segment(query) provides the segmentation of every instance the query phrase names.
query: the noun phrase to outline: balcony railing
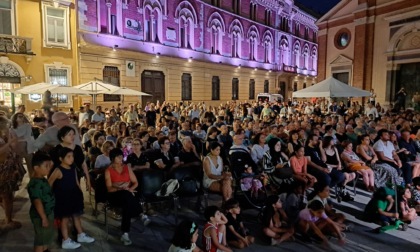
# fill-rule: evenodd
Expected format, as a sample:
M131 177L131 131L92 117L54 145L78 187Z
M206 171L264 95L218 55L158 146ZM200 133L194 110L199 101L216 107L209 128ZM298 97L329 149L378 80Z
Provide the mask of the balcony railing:
M11 54L12 54L35 55L32 51L32 38L23 37L15 36L0 34L0 53Z

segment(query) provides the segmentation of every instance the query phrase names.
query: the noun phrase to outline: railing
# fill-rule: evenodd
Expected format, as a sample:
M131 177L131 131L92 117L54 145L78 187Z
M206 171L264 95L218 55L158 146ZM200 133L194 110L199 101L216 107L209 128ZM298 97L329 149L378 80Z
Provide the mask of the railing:
M18 54L35 55L32 51L32 38L23 37L15 36L0 34L0 53L13 54Z

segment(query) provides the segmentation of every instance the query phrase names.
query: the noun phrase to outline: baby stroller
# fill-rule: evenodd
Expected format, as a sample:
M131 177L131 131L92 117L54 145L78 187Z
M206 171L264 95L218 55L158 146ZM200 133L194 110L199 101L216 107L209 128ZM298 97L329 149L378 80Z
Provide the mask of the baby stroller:
M260 176L258 172L258 168L252 159L250 153L243 149L239 148L235 148L230 150L229 158L231 170L232 175L235 180L235 185L234 196L236 197L243 196L251 207L261 210L263 209L267 196L267 192L263 181L260 180ZM245 173L246 169L252 169L252 173Z

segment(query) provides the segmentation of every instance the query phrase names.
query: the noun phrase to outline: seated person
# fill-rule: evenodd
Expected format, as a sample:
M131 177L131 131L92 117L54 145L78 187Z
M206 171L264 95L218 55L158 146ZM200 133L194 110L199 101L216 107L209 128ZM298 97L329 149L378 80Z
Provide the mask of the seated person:
M168 137L164 136L159 138L158 142L160 147L160 151L158 155L156 160L154 162L155 168L161 169L162 170L167 173L168 173L173 169L177 167L181 164L179 160L175 160L172 154L169 152L170 148L170 142Z
M226 228L225 224L228 222L225 216L220 211L217 206L210 206L205 209L204 214L205 219L207 222L203 229L203 243L206 249L205 251L208 252L222 251L225 252L233 252L227 245L226 236Z
M381 187L374 193L372 199L368 203L365 208L364 215L365 219L373 222L378 224L382 226L387 226L395 222L393 221L399 218L399 213L395 211L394 206L394 202L395 192L393 189L386 187Z
M298 146L296 150L294 155L290 158L290 163L293 170L294 175L293 175L295 180L299 181L305 184L305 188L307 189L313 187L314 183L316 182L316 178L308 173L307 172L307 165L308 161L306 157L304 155L304 147L302 146Z
M399 212L401 217L400 219L405 222L410 223L415 220L417 219L417 214L415 208L411 208L409 205L409 201L411 200L411 192L409 188L400 188L399 193L399 198L398 196L399 202Z
M242 221L241 215L240 213L241 209L238 201L232 198L227 201L225 207L227 214L226 216L227 220L227 233L226 231L227 237L227 243L231 246L241 249L249 246L254 242L255 238L249 234L249 231L245 227Z
M196 150L196 148L192 141L191 137L184 137L182 140L182 144L183 148L182 149L178 154L180 161L181 162L185 165L201 165L201 160L199 155Z

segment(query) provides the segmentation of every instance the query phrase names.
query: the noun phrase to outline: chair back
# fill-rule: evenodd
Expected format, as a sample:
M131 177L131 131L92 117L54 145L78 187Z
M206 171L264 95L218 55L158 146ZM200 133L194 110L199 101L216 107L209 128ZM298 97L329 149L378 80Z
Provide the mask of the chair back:
M99 174L95 180L95 199L96 203L105 203L107 200L107 191L105 179L105 175L103 174Z

